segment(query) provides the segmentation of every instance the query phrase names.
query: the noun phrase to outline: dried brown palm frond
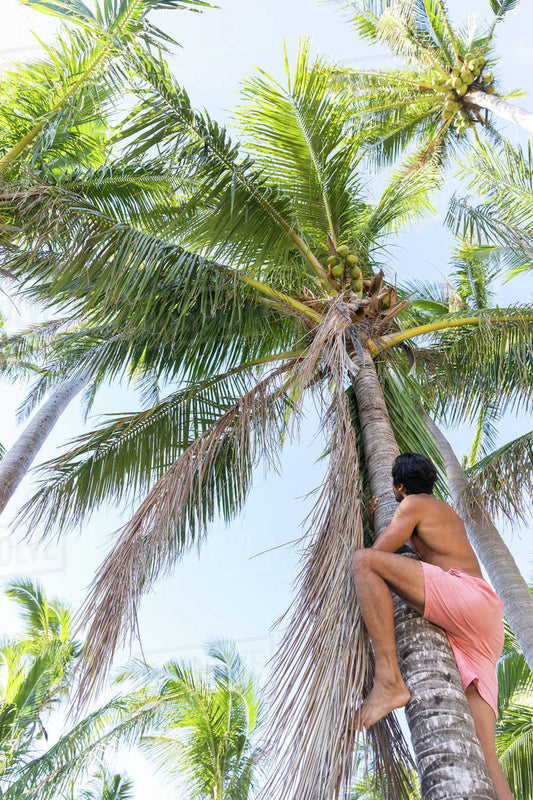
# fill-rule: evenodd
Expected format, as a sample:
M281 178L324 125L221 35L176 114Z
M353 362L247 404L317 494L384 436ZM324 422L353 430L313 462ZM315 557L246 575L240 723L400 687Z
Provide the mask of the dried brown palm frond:
M373 669L368 637L362 622L351 577L353 551L364 546L360 501L361 491L356 439L345 390L347 363L345 331L351 322L333 305L319 328L302 370L309 373L320 356L328 368L333 384L333 398L324 422L332 427L329 445L329 469L308 523L309 532L314 532L312 540L302 555L303 567L298 578L299 590L292 607L292 616L274 660L270 681L271 720L265 746L272 760L272 774L260 797L270 800L333 800L348 793L353 771L358 708L372 684ZM389 798L398 796L408 782L403 764L410 763L408 750L396 721L390 717L372 728L372 746Z
M79 684L74 706L79 711L103 684L117 647L136 631L138 605L141 595L189 549L195 544L199 545L207 523L218 505L215 493L217 471L223 469L231 474L232 505L239 509L251 469L260 457L275 463L283 437L287 399L286 391L294 379L287 373L295 367L292 360L268 374L187 448L156 483L132 518L120 531L116 543L101 565L79 616L79 627L89 626L84 649L78 668Z

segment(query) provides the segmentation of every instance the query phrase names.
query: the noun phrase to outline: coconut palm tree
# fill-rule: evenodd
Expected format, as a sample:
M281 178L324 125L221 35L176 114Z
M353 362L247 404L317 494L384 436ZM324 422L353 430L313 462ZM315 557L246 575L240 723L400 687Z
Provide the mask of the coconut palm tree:
M207 646L208 666L184 660L169 662L157 669L142 663L133 663L117 678L120 694L79 722L62 736L48 751L28 763L16 782L2 796L10 800L23 796L31 800L50 800L59 796L69 786L71 798L85 798L87 794L79 792L96 763L118 747L138 748L165 778L169 785L202 800L246 800L256 789L263 773L263 753L255 742L261 724L262 704L258 683L244 664L233 644L215 640ZM111 777L106 768L105 783L118 789L120 776ZM103 781L98 778L96 788L99 792ZM87 798L101 795L90 793Z
M497 88L497 58L494 48L494 36L499 25L518 4L518 0L489 0L494 16L492 23L479 25L472 19L460 28L453 25L444 0L356 0L343 5L353 11L353 19L358 35L372 43L384 46L407 66L390 70L348 70L340 72L339 77L347 82L361 121L369 135L370 153L380 164L394 159L411 143L419 145L416 153L410 157L411 166L419 165L435 155L440 161L448 151L468 146L471 131L479 143L478 129L491 137L498 134L495 125L498 118L509 120L533 132L533 113L527 112L508 101Z
M405 326L406 303L380 272L386 238L399 224L422 213L435 176L430 165L408 179L399 175L373 206L362 198L357 171L361 153L353 132L352 111L322 60L312 63L305 45L285 87L262 73L244 84L245 105L237 115L243 141L239 148L209 116L195 112L163 62L132 48L129 64L140 80L139 101L122 130L126 159L154 158L172 174L178 161L192 188L187 199L147 219L132 220L62 184L34 186L31 197L13 199L24 233L8 265L30 292L60 309L69 304L85 314L99 314L132 335L152 336L153 350L143 347L158 376L172 375L179 385L148 410L115 417L46 467L41 489L26 509L26 520L54 531L85 519L99 504L129 491L148 492L131 521L121 530L94 583L83 616L90 625L80 692L82 702L101 685L115 650L135 621L140 596L196 542L217 513L230 520L245 501L254 464L273 459L311 392L324 399L330 467L313 515L312 534L293 616L279 654L272 684L276 723L269 737L276 769L268 792L301 797L332 797L350 782L354 733L352 714L371 678L369 654L349 576L353 550L365 544L360 484L380 498L376 520L378 534L388 523L396 504L390 490L390 466L400 443L440 458L434 443L409 396L397 384L405 366L404 344L419 336L425 344L454 328L473 329L464 341L477 357L486 320L494 325L510 353L530 348L529 307L443 314L422 325ZM398 645L405 678L414 696L409 710L424 792L433 780L436 753L448 753L449 768L439 772L439 791L453 793L458 785L491 796L480 752L447 639L404 608L398 616ZM404 781L407 750L399 745L398 758L386 761L386 743L400 742L398 729L390 719L373 729L390 793ZM433 708L422 699L424 693L448 698L450 724L428 733ZM462 755L458 756L452 728L461 729ZM439 661L452 681L434 676ZM415 681L425 670L429 683Z

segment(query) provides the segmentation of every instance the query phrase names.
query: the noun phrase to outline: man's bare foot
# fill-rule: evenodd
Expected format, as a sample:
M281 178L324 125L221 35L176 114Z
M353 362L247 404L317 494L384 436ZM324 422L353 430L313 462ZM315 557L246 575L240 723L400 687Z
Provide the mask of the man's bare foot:
M409 700L411 695L409 689L401 678L394 682L382 680L376 680L371 691L358 710L357 714L358 726L359 730L367 729L373 725L382 718L395 709L405 706Z

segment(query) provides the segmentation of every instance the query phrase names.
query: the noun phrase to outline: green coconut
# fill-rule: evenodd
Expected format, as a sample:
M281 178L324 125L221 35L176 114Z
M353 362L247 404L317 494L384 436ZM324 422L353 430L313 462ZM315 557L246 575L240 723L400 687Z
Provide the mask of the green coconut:
M331 272L334 277L337 278L341 277L343 275L344 269L343 265L339 264L337 264L332 267Z
M344 259L349 255L350 251L348 246L346 245L340 245L336 250L338 256Z
M347 265L351 268L355 267L357 265L358 261L357 255L352 253L353 254L349 254L346 258L346 261Z
M361 280L356 280L352 283L352 287L355 292L361 292L363 287L363 284Z
M331 268L339 263L339 259L334 255L330 255L327 260L327 263Z
M353 267L350 271L350 275L352 279L357 280L361 279L362 277L362 272L360 268L358 267Z

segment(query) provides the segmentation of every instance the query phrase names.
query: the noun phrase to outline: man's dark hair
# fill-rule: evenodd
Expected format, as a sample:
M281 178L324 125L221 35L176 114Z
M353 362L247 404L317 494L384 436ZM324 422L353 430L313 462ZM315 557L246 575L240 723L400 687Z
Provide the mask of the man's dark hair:
M397 489L402 483L408 496L410 494L425 493L432 494L434 485L437 479L437 472L432 462L426 456L410 452L399 455L395 460L392 469L392 475L394 484Z

